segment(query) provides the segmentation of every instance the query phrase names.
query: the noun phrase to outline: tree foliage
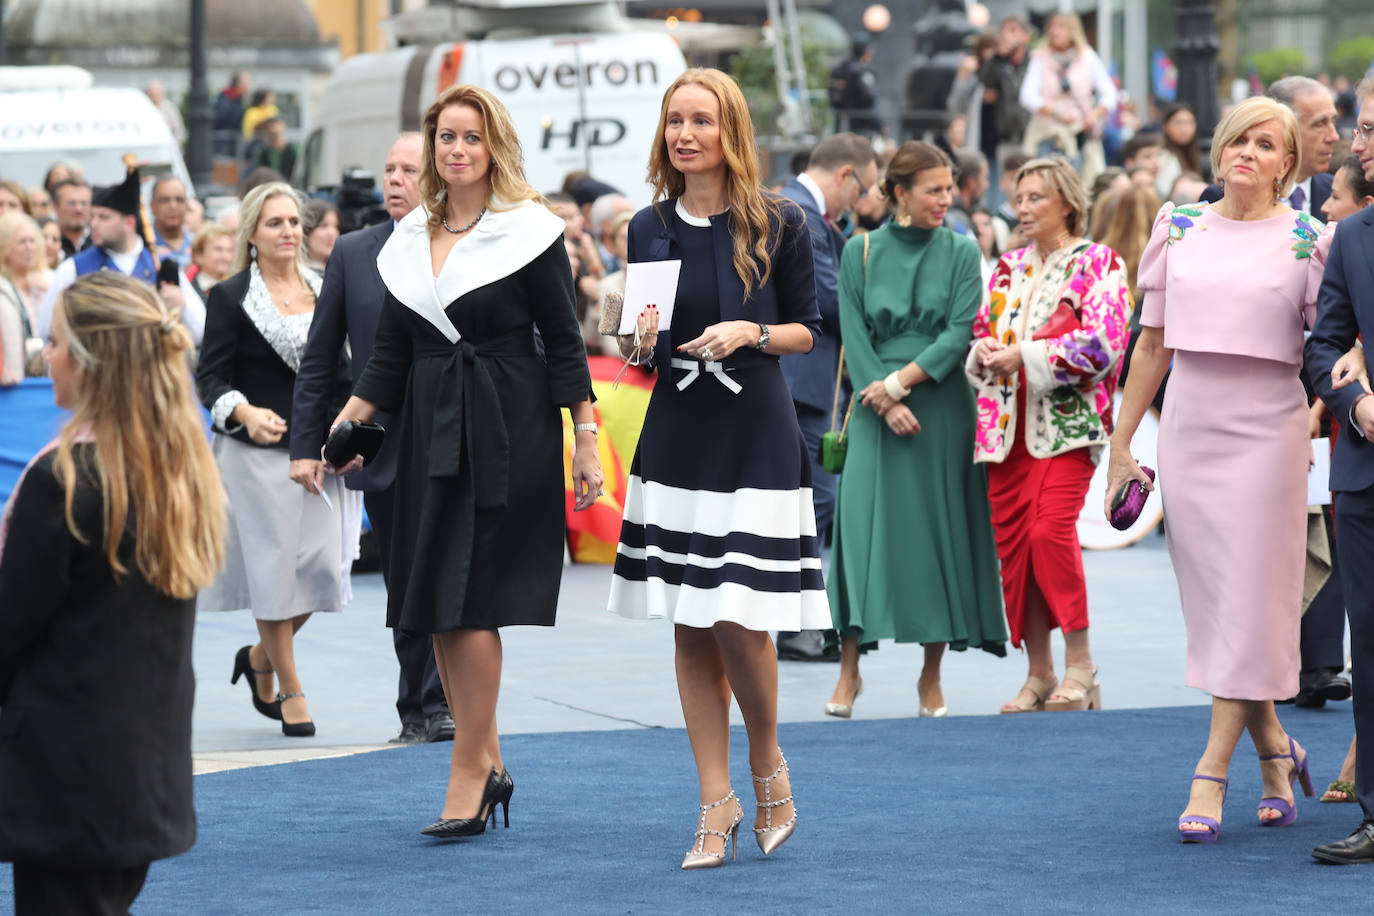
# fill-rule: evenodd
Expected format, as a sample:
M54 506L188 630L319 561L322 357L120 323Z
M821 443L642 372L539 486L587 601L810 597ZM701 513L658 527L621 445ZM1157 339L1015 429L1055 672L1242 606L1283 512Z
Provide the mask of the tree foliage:
M1334 45L1328 55L1327 66L1332 76L1344 76L1353 81L1361 79L1374 61L1374 36L1365 35L1345 39Z
M1304 73L1306 69L1306 59L1302 51L1295 48L1276 48L1253 53L1246 58L1247 67L1252 67L1257 71L1263 84L1267 85L1284 76Z
M750 107L751 114L758 130L763 133L771 133L778 128L778 120L783 110L778 98L775 66L772 45L762 44L740 50L731 62L730 72L740 86ZM830 117L830 110L826 90L828 86L830 68L827 53L823 47L803 36L801 46L807 86L810 91L810 111L813 128L819 128L827 124Z

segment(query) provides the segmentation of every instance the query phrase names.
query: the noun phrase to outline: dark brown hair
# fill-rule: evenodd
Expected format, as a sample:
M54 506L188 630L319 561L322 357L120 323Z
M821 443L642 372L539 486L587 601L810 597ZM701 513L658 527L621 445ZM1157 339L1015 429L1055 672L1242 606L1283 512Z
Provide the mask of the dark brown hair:
M892 204L896 201L895 190L898 186L910 190L920 172L936 168L953 168L951 160L942 150L930 144L920 141L907 141L896 152L889 163L881 183L881 190L885 199Z

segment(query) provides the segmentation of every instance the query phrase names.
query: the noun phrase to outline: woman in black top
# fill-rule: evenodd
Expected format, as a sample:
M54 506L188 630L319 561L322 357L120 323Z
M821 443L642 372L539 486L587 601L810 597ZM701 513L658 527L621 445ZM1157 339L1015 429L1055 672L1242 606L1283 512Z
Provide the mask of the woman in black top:
M242 201L235 275L211 288L208 300L206 329L196 375L202 401L211 414L215 433L213 447L231 503L231 539L223 573L200 597L200 610L252 609L261 641L238 650L231 680L246 675L253 706L264 716L281 721L283 735L301 737L315 734L294 657L294 635L314 611L339 611L351 596L347 570L356 556L361 522L361 494L345 490L337 478L326 478L319 492L307 492L290 481L287 431L291 418L294 383L309 329L321 278L304 267L299 197L289 186L278 182L255 187ZM340 360L336 405L346 396L348 381L346 361Z
M196 590L211 581L221 560L226 527L224 497L185 366L195 342L147 285L110 270L81 277L58 297L46 352L57 405L72 410L72 419L27 467L0 521L0 735L0 860L13 862L16 914L125 913L142 886L150 862L186 851L195 841L191 754L192 646Z
M400 439L388 597L388 626L434 637L436 661L455 726L447 792L439 819L421 832L443 838L481 833L500 802L507 812L513 784L503 765L494 716L503 660L499 627L516 624L553 625L565 547L561 407L570 407L577 437L571 475L578 511L589 507L601 491L589 370L575 312L573 280L563 236L564 227L525 180L518 138L506 108L487 90L460 84L445 91L425 114L420 206L400 221L377 258L386 292L371 359L337 421L369 418L379 409L398 414Z

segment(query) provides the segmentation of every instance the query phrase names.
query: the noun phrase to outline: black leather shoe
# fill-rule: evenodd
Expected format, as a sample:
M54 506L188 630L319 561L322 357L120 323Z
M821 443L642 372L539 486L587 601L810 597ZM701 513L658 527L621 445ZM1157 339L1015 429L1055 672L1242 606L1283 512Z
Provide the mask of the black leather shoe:
M795 633L780 633L777 640L777 656L779 660L790 661L830 662L839 660L838 648L828 649L826 645L825 632L820 630L809 630Z
M1318 846L1311 851L1313 857L1324 863L1341 865L1374 863L1374 821L1366 820L1348 837L1339 841Z
M1339 670L1331 669L1320 669L1312 672L1304 672L1300 678L1300 690L1295 700L1296 706L1304 708L1322 708L1328 701L1337 702L1349 699L1351 695L1351 685L1349 679L1343 676Z
M446 712L437 712L428 717L425 726L425 735L424 740L430 743L454 740L455 724L450 714Z
M417 722L407 722L402 725L400 733L397 737L390 739L388 743L405 745L423 743L427 741L426 730L425 726Z
M236 653L234 667L231 679L231 685L237 683L241 676L247 675L247 685L250 691L254 708L262 715L275 720L281 720L280 701L268 702L261 700L256 691L255 674L272 674L272 669L253 669L249 660L251 646L244 646Z
M504 803L506 827L510 827L508 810L509 800L501 774L492 769L486 782L477 815L471 818L442 818L422 829L421 834L438 838L454 838L478 835L485 832L488 818L495 829L496 807L498 803Z

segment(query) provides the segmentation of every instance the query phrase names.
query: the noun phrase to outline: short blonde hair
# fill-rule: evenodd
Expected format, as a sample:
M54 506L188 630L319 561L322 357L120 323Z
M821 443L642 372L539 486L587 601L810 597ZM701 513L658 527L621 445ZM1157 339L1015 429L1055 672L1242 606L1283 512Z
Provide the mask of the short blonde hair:
M28 230L34 232L39 244L36 261L31 270L37 270L44 266L43 237L42 230L34 219L23 211L11 211L0 215L0 277L9 277L8 261L11 252L21 232Z
M1286 198L1290 192L1296 175L1301 167L1302 148L1300 130L1296 117L1291 109L1272 98L1258 96L1247 99L1236 106L1222 118L1215 131L1211 148L1210 158L1213 174L1221 178L1221 155L1223 150L1247 131L1269 120L1278 120L1282 126L1282 137L1287 153L1293 155L1293 161L1288 170L1279 177L1275 191L1276 198Z
M193 259L202 255L210 243L220 238L228 238L232 241L235 237L235 232L227 227L217 223L206 223L194 236L191 243L191 252Z
M244 198L239 209L239 222L233 271L237 272L247 269L255 259L250 253L251 238L256 231L263 207L268 200L278 197L288 197L295 203L299 216L303 209L301 195L287 183L274 181L255 186ZM304 268L304 243L297 247L296 260L298 268Z
M1079 174L1067 160L1059 157L1043 157L1029 160L1016 174L1016 185L1029 175L1039 175L1044 181L1048 190L1054 191L1071 209L1066 218L1066 227L1072 235L1079 236L1086 232L1089 212L1087 193Z

